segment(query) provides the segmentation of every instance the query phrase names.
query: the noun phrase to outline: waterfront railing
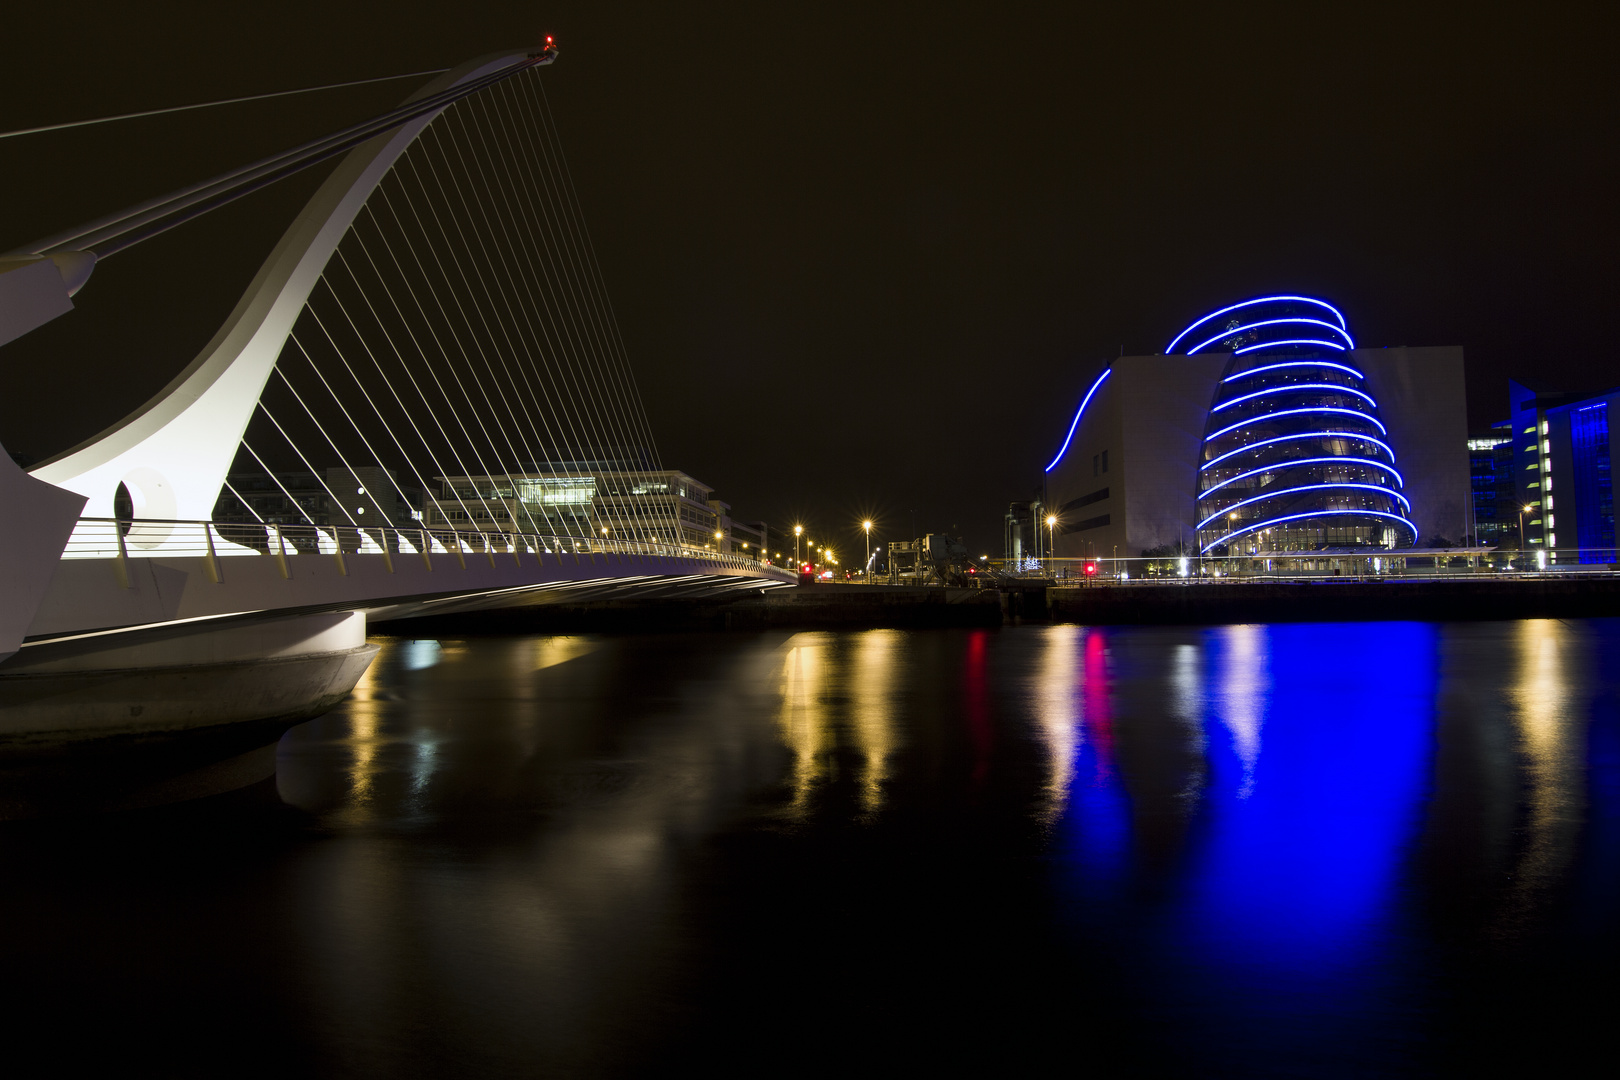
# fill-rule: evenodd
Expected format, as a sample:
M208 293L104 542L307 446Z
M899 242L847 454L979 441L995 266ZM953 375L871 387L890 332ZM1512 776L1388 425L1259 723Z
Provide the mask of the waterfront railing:
M157 557L202 557L208 559L250 556L290 557L304 555L382 555L390 564L394 556L444 557L464 564L469 557L512 558L521 565L526 556L544 563L548 557L569 565L638 558L677 559L719 568L753 570L782 569L748 556L682 545L612 537L384 526L349 526L271 523L228 523L153 519L80 518L61 556L65 559L118 559Z

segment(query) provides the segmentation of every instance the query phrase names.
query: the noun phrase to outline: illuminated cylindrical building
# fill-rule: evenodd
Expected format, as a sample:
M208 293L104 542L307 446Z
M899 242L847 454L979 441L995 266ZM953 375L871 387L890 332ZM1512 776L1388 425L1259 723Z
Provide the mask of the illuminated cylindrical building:
M1389 548L1412 545L1417 531L1377 401L1368 391L1366 375L1348 360L1355 346L1342 313L1323 300L1285 295L1242 302L1202 317L1174 339L1166 353L1231 353L1212 401L1204 433L1196 487L1198 551L1214 555L1242 555L1352 548Z
M1354 341L1344 315L1324 299L1275 294L1232 304L1199 318L1156 355L1122 356L1077 370L1073 389L1077 406L1045 471L1041 513L1056 518L1049 530L1058 557L1115 558L1174 555L1263 560L1275 553L1318 554L1334 567L1374 571L1381 553L1412 546L1418 535L1442 541L1472 534L1463 354L1459 347L1367 348Z

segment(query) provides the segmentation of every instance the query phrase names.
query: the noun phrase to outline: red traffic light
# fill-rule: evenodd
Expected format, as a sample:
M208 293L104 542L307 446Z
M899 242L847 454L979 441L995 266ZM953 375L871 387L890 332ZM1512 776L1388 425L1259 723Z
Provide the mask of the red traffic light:
M1093 576L1097 573L1098 567L1095 562L1088 562L1084 564L1083 573L1087 576Z

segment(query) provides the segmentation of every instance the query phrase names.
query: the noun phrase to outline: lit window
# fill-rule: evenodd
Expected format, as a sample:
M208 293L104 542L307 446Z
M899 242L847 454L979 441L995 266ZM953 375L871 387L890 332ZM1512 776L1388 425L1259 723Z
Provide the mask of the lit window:
M1546 523L1549 528L1555 527L1555 516L1549 513L1546 519Z
M1553 509L1554 505L1553 499L1550 495L1545 498L1545 506L1549 511Z
M1544 440L1542 443L1542 450L1543 454L1550 454L1550 440Z
M1548 433L1549 429L1549 422L1543 421L1540 426L1541 431L1542 435Z

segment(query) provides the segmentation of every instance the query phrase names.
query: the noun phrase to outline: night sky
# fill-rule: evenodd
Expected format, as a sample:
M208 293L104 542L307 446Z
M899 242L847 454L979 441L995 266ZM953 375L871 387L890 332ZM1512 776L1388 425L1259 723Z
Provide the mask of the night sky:
M1159 351L1183 324L1216 306L1274 290L1320 294L1343 308L1361 345L1464 345L1472 426L1504 416L1509 375L1576 389L1620 384L1612 329L1617 319L1615 7L1460 6L1418 14L1398 8L1204 5L1193 14L1149 5L874 5L395 3L38 4L6 14L0 129L443 66L555 34L563 52L546 83L664 462L712 483L740 517L807 522L834 541L857 546L860 516L875 515L882 535L953 528L996 556L1006 502L1031 494L1086 385L1110 356ZM67 318L5 347L0 442L37 460L98 432L165 384L212 334L324 172L322 168L103 263ZM0 249L14 246L292 145L391 106L417 85L408 81L0 142Z

